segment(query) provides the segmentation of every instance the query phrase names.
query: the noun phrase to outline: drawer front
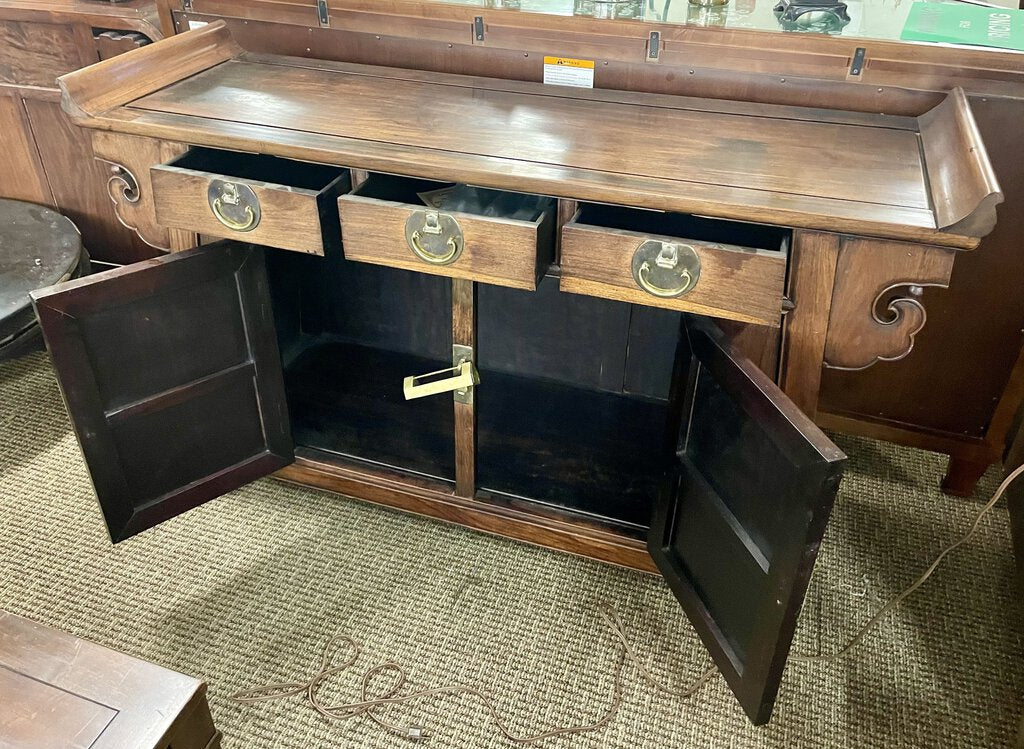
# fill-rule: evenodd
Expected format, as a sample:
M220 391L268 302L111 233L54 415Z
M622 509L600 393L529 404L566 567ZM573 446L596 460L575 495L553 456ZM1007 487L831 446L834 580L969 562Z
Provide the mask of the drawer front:
M183 168L169 164L152 167L151 176L157 222L164 226L189 230L201 234L323 256L332 243L331 236L337 234L336 218L333 213L337 192L347 187L347 175L324 190L314 190Z
M562 230L560 287L563 291L753 323L780 326L787 260L787 251L767 251L647 234L570 222Z
M533 290L551 255L552 215L546 212L536 222L481 216L467 213L435 211L424 206L393 202L359 195L345 195L338 199L345 259L523 289Z

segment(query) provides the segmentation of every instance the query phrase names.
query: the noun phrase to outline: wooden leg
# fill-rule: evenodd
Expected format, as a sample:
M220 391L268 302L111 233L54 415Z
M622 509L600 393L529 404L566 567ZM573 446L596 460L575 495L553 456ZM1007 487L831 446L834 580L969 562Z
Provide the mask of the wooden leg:
M976 461L950 456L946 474L941 482L941 488L944 493L960 497L970 496L975 490L978 482L992 463L985 461Z
M794 234L788 295L795 307L786 315L781 358L779 383L784 391L797 406L813 419L816 415L839 250L839 237L833 234L799 231Z

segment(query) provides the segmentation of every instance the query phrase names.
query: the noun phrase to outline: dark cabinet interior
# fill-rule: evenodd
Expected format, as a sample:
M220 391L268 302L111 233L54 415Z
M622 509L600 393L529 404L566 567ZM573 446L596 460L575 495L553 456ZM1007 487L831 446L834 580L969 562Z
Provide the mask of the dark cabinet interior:
M460 500L495 518L512 511L529 520L605 534L648 550L753 722L770 717L796 620L837 487L844 457L770 379L742 356L709 318L562 289L556 272L541 277L534 291L352 260L335 251L321 256L233 242L221 242L57 286L34 294L38 314L113 540L118 541L306 456L331 470L355 466L394 483L406 480L444 501ZM461 401L450 393L406 400L403 379L449 368L466 339L468 319L479 382ZM785 245L787 233L742 226L705 226L707 219L635 211L637 221L671 224L671 229ZM591 220L601 221L599 206L586 207Z
M640 537L646 533L658 480L665 465L665 435L669 416L668 399L682 314L561 292L556 278L545 277L534 292L481 285L477 294L477 352L482 384L477 390L478 445L477 450L478 484L483 492L545 503L607 523Z
M387 267L345 261L336 256L327 258L269 252L269 277L293 436L297 445L340 456L354 458L446 481L455 481L454 422L451 402L439 397L405 401L401 387L404 376L450 367L452 342L451 325L451 280Z

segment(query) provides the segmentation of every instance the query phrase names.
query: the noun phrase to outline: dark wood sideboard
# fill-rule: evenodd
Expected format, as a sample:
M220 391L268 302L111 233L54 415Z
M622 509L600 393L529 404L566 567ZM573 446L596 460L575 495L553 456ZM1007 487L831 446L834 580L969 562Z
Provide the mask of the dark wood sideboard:
M574 17L518 11L515 3L452 4L393 0L329 0L327 16L321 20L314 3L303 0L240 3L229 0L194 0L187 11L178 0L161 0L158 4L166 34L188 29L188 25L222 18L247 49L261 52L529 81L540 81L544 55L565 55L598 61L594 86L612 89L918 115L956 85L966 90L1009 206L1024 204L1024 163L1018 157L1016 123L1024 113L1021 56L1014 53L918 45L858 37L847 29L835 36L742 30L699 26L718 21L715 12L686 25L624 19L624 8L644 8L640 3L576 5ZM904 351L893 353L883 366L849 369L828 366L823 373L816 422L832 430L884 439L949 454L952 461L942 489L956 495L969 495L986 467L1002 458L1009 426L1024 397L1024 301L1016 287L1024 230L1024 212L1007 209L979 252L961 258L947 288L923 286L919 297L902 294L903 301L887 314L927 322ZM777 358L778 340L753 331L747 334L749 349ZM866 2L861 11L895 15L897 10ZM774 0L732 2L738 13ZM858 48L865 50L859 75L851 73ZM614 6L616 18L588 17ZM650 55L652 33L657 35L657 56ZM484 30L479 39L474 31L477 16ZM660 134L652 137L684 137L688 134Z
M246 51L225 22L215 21L61 77L62 107L107 152L119 152L123 214L218 241L36 292L36 310L113 541L120 541L268 473L475 528L664 575L752 722L769 720L797 618L846 458L812 422L824 364L852 369L901 355L924 321L916 289L889 297L889 288L947 285L958 257L970 254L993 228L1003 196L965 90L955 87L913 115L614 90L556 88L533 82ZM685 138L650 138L647 133L687 133ZM163 155L143 145L163 141Z
M526 13L505 7L478 7L416 2L329 0L322 21L312 0L262 2L151 0L105 3L94 0L0 0L0 86L3 151L0 155L0 196L51 204L75 220L97 261L125 263L193 245L194 235L155 224L144 184L137 204L123 201L116 215L109 196L125 185L106 158L133 161L107 140L96 145L69 125L57 106L56 76L92 61L217 18L224 19L238 39L254 51L524 80L539 80L544 54L570 54L599 60L596 87L681 94L919 114L935 102L928 92L944 92L959 84L967 91L1009 206L1024 201L1024 166L1015 154L1015 124L1023 108L1017 56L945 48L926 52L917 46L840 35L833 38L797 33L748 32L698 26ZM1005 210L998 227L984 240L981 252L962 257L947 288L922 287L921 300L929 321L897 360L860 370L825 369L815 421L828 428L912 445L951 454L950 471L942 487L950 493L969 494L983 470L1002 456L1010 423L1024 396L1024 303L1014 286L1024 222L1020 212ZM764 353L766 370L778 356L779 340L754 330L744 335L749 351ZM851 61L859 47L866 49L861 75L850 75ZM146 153L166 147L138 139L131 146ZM648 54L651 32L660 34L656 60ZM481 17L485 34L478 40L473 31L476 16ZM575 13L597 14L583 3Z

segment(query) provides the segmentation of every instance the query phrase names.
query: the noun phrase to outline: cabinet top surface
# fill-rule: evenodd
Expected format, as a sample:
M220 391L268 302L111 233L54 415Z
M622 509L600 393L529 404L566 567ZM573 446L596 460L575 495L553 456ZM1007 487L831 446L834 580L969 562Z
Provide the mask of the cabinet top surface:
M617 91L595 90L248 53L240 49L219 22L63 77L64 106L79 122L88 126L188 143L523 192L789 226L867 234L960 247L975 247L985 221L949 228L978 207L980 198L998 191L962 91L920 118ZM959 188L968 167L972 178L981 175L977 192Z

